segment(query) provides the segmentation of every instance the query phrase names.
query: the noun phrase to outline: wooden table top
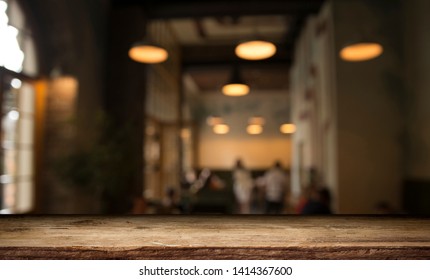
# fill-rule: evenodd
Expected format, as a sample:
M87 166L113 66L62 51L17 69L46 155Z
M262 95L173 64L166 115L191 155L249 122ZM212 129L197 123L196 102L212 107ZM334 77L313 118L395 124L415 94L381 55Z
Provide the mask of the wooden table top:
M324 217L298 216L121 216L0 216L0 259L430 259L430 218L359 216L328 216Z

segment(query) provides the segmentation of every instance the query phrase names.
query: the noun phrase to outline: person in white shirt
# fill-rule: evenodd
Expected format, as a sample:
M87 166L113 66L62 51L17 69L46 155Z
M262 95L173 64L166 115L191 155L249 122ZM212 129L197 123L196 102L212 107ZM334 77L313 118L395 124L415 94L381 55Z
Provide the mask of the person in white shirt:
M265 173L263 178L263 182L265 186L266 210L266 214L279 214L283 211L285 197L287 193L288 189L288 178L287 173L283 170L279 161L277 161L273 167Z

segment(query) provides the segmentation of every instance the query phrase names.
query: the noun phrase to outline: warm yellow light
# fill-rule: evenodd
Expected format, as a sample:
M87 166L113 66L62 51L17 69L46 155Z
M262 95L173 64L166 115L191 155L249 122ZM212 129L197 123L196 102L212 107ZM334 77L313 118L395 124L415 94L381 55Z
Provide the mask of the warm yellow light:
M253 124L252 125L248 125L247 130L248 134L254 135L258 135L262 133L263 131L263 127L261 125Z
M188 128L185 128L181 129L181 138L184 139L190 139L191 137L191 130Z
M280 129L281 132L285 134L292 134L296 132L296 126L293 124L283 124Z
M273 56L276 52L276 46L272 43L271 42L255 40L256 41L251 41L245 42L240 44L236 47L235 52L237 56L243 59L250 60L261 60L269 58Z
M250 89L248 85L242 84L226 84L222 89L223 94L229 96L242 96L247 95L250 91Z
M223 119L221 117L215 116L209 116L207 119L207 124L210 126L214 126L219 124L223 124Z
M142 63L150 64L154 64L163 62L167 60L168 56L168 52L164 49L160 47L145 44L141 43L142 44L137 44L132 47L129 52L129 57L135 61Z
M251 117L250 119L249 117L248 123L251 125L259 125L261 126L265 124L265 119L262 117Z
M224 124L218 124L213 127L213 130L216 135L217 134L224 135L222 134L227 134L229 131L230 130L228 125Z
M370 60L379 56L383 53L383 46L377 43L359 43L357 44L349 45L341 50L340 55L341 58L346 61L351 61L353 62Z

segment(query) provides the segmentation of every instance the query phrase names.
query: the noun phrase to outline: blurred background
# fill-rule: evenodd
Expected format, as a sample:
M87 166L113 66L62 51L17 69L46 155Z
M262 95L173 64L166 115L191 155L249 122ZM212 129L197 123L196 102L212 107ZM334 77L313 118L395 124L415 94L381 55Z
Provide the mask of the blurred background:
M369 214L430 214L430 16L430 0L267 0L263 1L127 0L0 0L0 107L2 111L0 167L0 214Z

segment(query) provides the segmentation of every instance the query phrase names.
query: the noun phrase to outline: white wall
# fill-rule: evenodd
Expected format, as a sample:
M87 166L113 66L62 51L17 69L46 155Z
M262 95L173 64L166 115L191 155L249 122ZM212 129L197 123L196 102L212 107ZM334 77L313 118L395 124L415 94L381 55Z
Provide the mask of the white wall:
M335 197L337 192L336 123L335 76L334 67L332 15L331 3L325 5L321 12L318 16L309 18L295 47L294 65L291 72L291 85L292 113L293 121L297 126L297 133L293 136L292 185L293 196L297 198L303 189L310 183L309 172L310 168L315 168L318 173L318 183L330 188ZM337 208L334 202L333 207Z
M267 138L261 137L251 138L229 137L217 135L203 138L199 147L199 163L200 167L207 167L213 169L231 169L238 158L242 159L245 166L252 169L265 169L273 165L276 160L280 160L284 167L289 167L291 163L291 141L287 138Z

